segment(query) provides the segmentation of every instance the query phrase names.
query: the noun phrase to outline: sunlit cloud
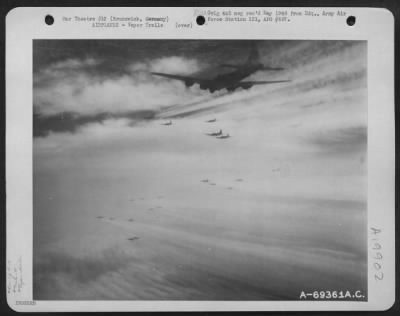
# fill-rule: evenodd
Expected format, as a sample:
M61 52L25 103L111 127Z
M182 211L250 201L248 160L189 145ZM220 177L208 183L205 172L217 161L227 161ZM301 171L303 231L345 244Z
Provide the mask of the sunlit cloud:
M41 115L53 115L64 112L70 112L88 115L93 115L105 112L114 113L142 110L158 110L164 107L188 102L197 97L206 96L208 92L200 90L198 86L187 89L182 82L154 78L148 71L176 71L182 73L190 73L200 68L196 61L179 57L166 57L144 63L140 62L131 64L128 68L130 73L108 78L99 75L94 72L87 71L88 68L95 66L102 62L92 59L81 60L71 59L55 63L35 74L34 101L34 110Z

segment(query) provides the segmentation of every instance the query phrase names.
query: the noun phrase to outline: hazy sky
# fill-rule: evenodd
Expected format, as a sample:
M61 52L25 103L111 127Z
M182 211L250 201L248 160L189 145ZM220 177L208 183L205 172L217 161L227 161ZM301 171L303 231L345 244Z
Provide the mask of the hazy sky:
M367 270L359 266L365 258L367 112L366 43L357 41L257 41L262 63L286 69L278 72L259 71L250 78L258 80L293 80L287 83L254 87L248 90L210 92L201 90L197 84L187 89L182 82L151 76L149 70L210 78L225 70L218 66L223 63L240 63L246 61L251 41L99 40L34 40L34 228L36 287L39 297L69 298L78 293L89 293L88 298L108 296L99 289L110 279L121 288L123 271L134 271L133 264L145 259L151 261L158 251L161 271L156 283L140 282L151 290L153 284L170 284L171 278L185 279L184 288L193 288L193 298L202 297L201 292L180 273L166 269L175 260L168 257L175 252L175 258L192 253L193 258L208 258L204 253L193 253L196 243L230 245L231 241L251 243L256 257L258 249L273 241L273 256L262 260L294 261L310 272L321 269L321 275L331 275L325 282L349 278L355 288L367 280L353 275ZM257 276L243 273L243 261L237 260L238 269L231 271L229 277L236 281L277 278L277 274L266 274L259 261ZM134 254L124 248L126 237L123 232L133 230L143 233ZM148 292L143 298L181 297L182 292ZM194 246L188 249L165 240L165 236L186 239ZM217 260L203 261L202 266L222 278L223 272L214 266ZM117 218L114 225L99 225L94 218L98 215ZM204 134L220 130L233 136L225 140L215 139ZM145 212L158 204L167 210L157 217ZM232 251L244 255L246 246L236 244L220 253ZM117 221L134 216L138 223L133 228ZM272 290L270 297L282 297L287 289ZM261 288L248 288L248 297L257 297ZM312 263L304 258L298 263L300 253L315 256ZM83 285L89 278L96 290L91 292ZM199 181L208 178L216 183L215 188ZM142 296L132 289L127 298L137 298ZM328 263L340 259L334 273ZM221 285L220 297L241 295L223 292ZM172 126L160 125L174 116ZM296 267L287 267L287 276L296 271ZM143 268L139 274L152 273ZM215 117L216 123L204 123ZM140 242L150 244L141 249ZM216 237L221 229L225 235ZM169 249L162 257L162 249ZM72 290L65 288L65 281Z

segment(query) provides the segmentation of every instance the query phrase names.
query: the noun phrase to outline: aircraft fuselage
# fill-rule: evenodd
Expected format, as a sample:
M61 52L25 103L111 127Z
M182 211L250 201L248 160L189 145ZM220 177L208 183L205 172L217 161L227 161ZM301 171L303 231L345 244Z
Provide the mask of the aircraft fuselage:
M254 73L262 69L263 65L261 64L257 64L255 65L248 65L241 67L234 71L229 73L219 75L212 79L212 82L200 84L200 88L209 90L213 92L217 90L227 89L229 91L234 91L237 87L237 83L253 74Z
M185 86L189 87L199 83L200 89L209 90L212 94L212 92L225 89L229 91L233 91L239 88L248 89L255 85L259 85L286 82L291 80L258 81L243 80L259 70L283 70L283 68L273 68L264 66L260 61L258 52L256 47L254 45L245 63L240 65L222 64L221 66L233 68L231 72L218 75L211 79L207 79L181 75L156 72L152 72L151 74L184 82Z

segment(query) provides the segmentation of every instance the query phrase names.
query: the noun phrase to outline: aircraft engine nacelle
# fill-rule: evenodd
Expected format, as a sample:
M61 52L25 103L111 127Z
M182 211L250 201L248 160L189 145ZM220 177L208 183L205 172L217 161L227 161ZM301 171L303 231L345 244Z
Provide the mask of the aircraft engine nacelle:
M196 83L194 81L190 80L186 80L185 82L185 86L188 87L190 87L194 85Z
M250 84L243 84L245 85L241 85L241 88L246 90L251 88L253 86Z
M200 83L200 88L204 90L208 89L209 88L206 84L202 83Z

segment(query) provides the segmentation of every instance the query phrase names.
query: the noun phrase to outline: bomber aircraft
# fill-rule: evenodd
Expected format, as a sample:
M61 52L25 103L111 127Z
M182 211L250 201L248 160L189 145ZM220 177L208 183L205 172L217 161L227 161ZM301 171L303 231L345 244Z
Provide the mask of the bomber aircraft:
M226 64L220 66L234 69L232 72L221 74L211 79L205 79L182 75L157 72L151 72L152 75L164 77L171 79L183 81L186 86L189 87L195 84L199 84L201 90L209 90L211 93L218 90L226 89L229 91L233 91L239 88L248 89L255 85L259 85L289 82L290 80L259 81L241 81L256 72L262 70L278 71L284 69L279 67L277 68L266 66L259 61L259 53L257 47L253 46L248 57L246 62L240 65Z
M232 137L228 134L224 135L218 136L215 138L222 139L226 139Z
M208 133L205 135L212 136L218 136L222 135L222 130L221 128L218 132Z
M172 121L168 121L170 122L162 123L161 125L169 126L172 125Z

